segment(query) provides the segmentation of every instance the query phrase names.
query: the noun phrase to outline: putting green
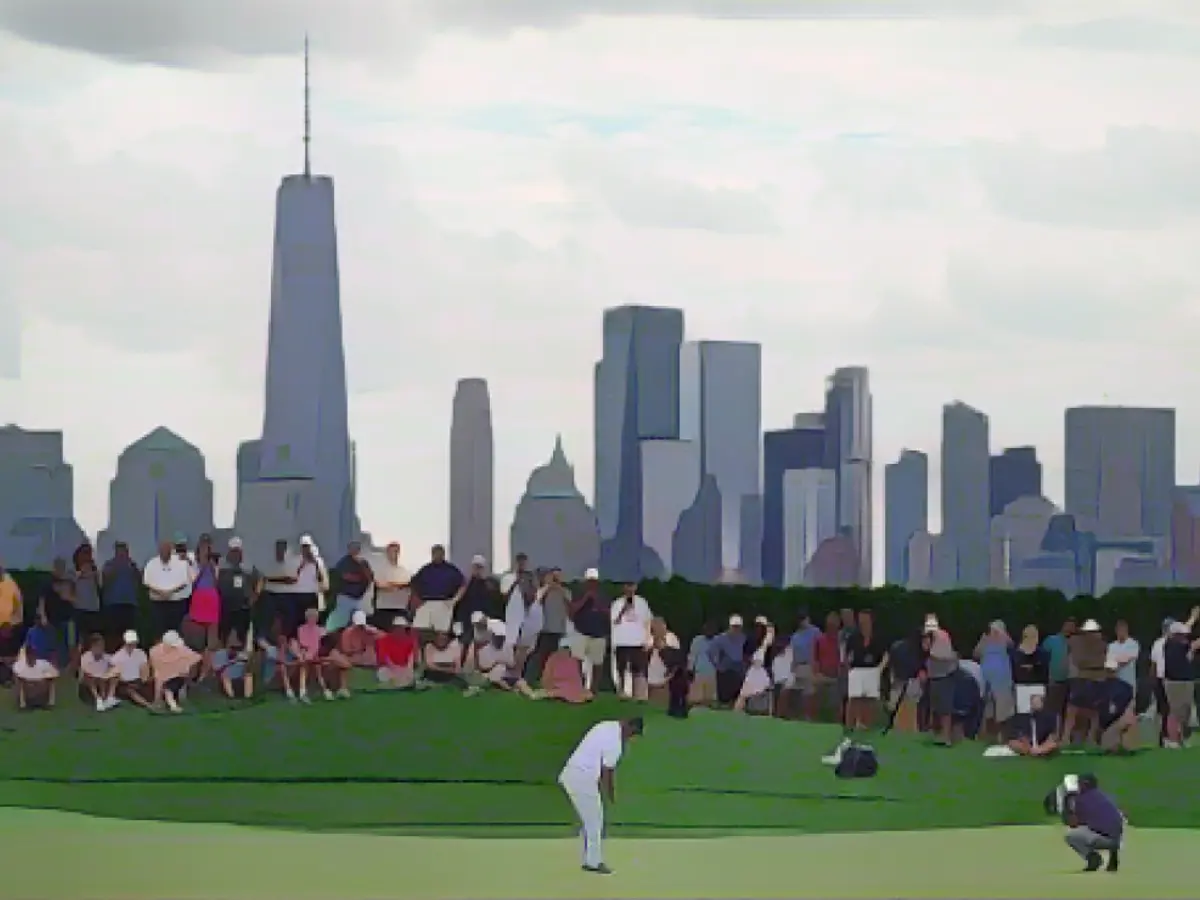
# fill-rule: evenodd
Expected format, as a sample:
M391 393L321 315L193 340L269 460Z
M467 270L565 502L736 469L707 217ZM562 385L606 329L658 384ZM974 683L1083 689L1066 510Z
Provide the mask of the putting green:
M800 896L847 898L1086 898L1154 897L1163 900L1195 896L1195 886L1182 862L1195 850L1195 831L1147 828L1132 833L1121 873L1081 874L1076 859L1061 840L1061 828L1046 826L956 830L703 839L613 839L607 857L617 873L604 879L579 872L576 841L557 839L497 840L302 833L223 825L184 825L94 818L70 813L0 809L8 865L0 887L0 897L27 900L340 900L540 900L544 898L650 898L674 900Z

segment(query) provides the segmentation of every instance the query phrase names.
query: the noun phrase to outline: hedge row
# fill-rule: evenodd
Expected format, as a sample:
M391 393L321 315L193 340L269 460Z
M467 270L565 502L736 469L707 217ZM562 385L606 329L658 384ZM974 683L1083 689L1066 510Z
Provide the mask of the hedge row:
M927 613L934 613L967 650L992 620L1001 619L1015 636L1026 624L1036 625L1044 635L1057 630L1067 617L1095 618L1109 631L1118 618L1128 621L1133 632L1144 644L1158 635L1165 617L1184 618L1200 601L1200 589L1117 589L1100 598L1083 597L1068 601L1061 593L1044 590L1010 591L953 591L941 593L911 592L892 587L837 590L797 588L782 590L762 587L697 585L677 579L642 583L640 591L655 612L664 617L682 640L699 632L707 620L723 623L733 613L749 620L763 614L782 629L791 630L801 609L806 610L819 623L829 611L845 608L873 610L879 632L889 639L916 632ZM50 577L44 572L12 571L26 598L27 615L33 611L34 601ZM499 597L493 614L502 616ZM609 585L609 596L616 596L618 589Z

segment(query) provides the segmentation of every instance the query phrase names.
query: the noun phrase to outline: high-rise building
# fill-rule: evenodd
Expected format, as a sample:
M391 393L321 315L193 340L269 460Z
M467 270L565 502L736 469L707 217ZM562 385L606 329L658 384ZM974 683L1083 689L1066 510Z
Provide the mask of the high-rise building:
M961 402L954 402L943 407L941 480L942 536L951 545L955 562L952 578L953 586L984 590L990 583L990 559L989 422L985 414Z
M655 554L663 577L670 577L673 563L673 554L681 516L696 499L700 483L700 454L698 442L680 440L648 439L640 442L641 456L640 462L643 481L642 504L642 539L647 548Z
M480 554L493 565L497 564L493 557L494 511L494 463L493 432L489 393L486 381L480 378L469 378L458 381L453 401L450 445L449 558L466 572L469 568L473 557ZM514 554L526 548L512 547Z
M884 477L885 505L885 580L887 584L902 586L909 582L908 548L910 540L915 533L928 531L928 457L922 451L902 450L899 461L886 465Z
M832 470L820 468L786 470L783 477L784 513L784 587L806 584L806 573L810 563L822 543L837 535L837 509L836 476Z
M1042 497L1042 466L1037 457L1036 448L1029 446L1004 448L1001 454L990 457L989 470L990 516L1002 515L1011 502L1024 497Z
M1065 505L1067 513L1074 515L1080 529L1093 531L1099 540L1106 541L1143 537L1166 538L1170 532L1172 500L1175 485L1176 421L1174 409L1115 407L1080 407L1065 411Z
M761 575L764 584L777 587L783 587L786 566L785 535L786 500L784 494L785 473L789 471L824 468L826 445L825 429L818 424L819 417L805 420L807 427L765 432L764 438L764 457L763 518Z
M871 585L873 570L873 507L872 503L873 415L868 370L863 367L838 368L827 381L824 420L826 444L824 466L837 472L838 514L839 532L852 540L857 550L859 560L858 585Z
M579 580L588 569L599 565L600 545L597 521L593 512L576 486L574 471L565 454L560 437L557 441L549 461L531 472L525 492L517 506L510 530L510 547L526 552L536 567L558 566L566 579Z
M1022 496L1011 501L999 515L993 517L991 523L991 586L997 588L1011 588L1022 580L1021 573L1028 562L1042 556L1043 542L1051 520L1061 512L1052 502L1042 496Z
M240 486L235 529L245 542L249 559L266 559L274 540L310 534L326 554L339 555L358 531L353 495L346 372L343 340L334 187L332 178L312 174L309 155L308 50L305 45L305 98L304 165L302 174L286 176L277 191L263 426L256 479Z
M643 499L641 440L677 440L680 436L680 354L684 325L682 310L627 305L604 312L603 357L596 368L595 401L595 503L602 541L601 573L614 579L658 577L656 555L645 547L642 524Z
M681 399L680 428L683 439L698 441L702 473L714 476L721 497L722 567L729 571L741 570L742 564L742 513L745 500L760 494L762 477L761 377L762 366L761 346L753 343L718 341L701 341L684 344L681 351L680 395Z
M1173 584L1183 587L1200 587L1200 486L1178 486L1174 493L1171 523L1170 557Z
M0 563L11 569L32 568L49 569L55 557L67 557L86 538L73 514L73 468L64 459L62 432L26 430L14 425L0 426ZM26 597L26 604L33 604L35 599Z

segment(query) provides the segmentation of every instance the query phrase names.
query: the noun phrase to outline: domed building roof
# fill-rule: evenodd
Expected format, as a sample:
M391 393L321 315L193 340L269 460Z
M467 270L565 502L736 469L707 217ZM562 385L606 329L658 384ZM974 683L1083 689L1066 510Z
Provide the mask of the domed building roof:
M571 499L583 497L575 485L573 468L566 458L560 434L556 439L554 450L548 462L532 472L528 480L525 496L530 499Z

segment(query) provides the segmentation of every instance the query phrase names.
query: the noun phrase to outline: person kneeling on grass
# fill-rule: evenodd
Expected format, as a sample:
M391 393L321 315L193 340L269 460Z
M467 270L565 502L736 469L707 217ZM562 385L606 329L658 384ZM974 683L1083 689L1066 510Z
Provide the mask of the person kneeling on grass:
M268 632L258 639L258 647L263 657L262 678L264 686L269 686L278 673L280 686L289 702L295 703L297 699L293 686L299 663L299 659L289 639L281 617L276 617Z
M121 702L116 696L116 690L119 678L119 672L115 667L110 656L105 653L105 645L103 635L95 634L89 638L88 650L80 656L80 693L93 702L97 712L104 712L113 708Z
M334 700L334 695L325 678L326 659L323 653L326 633L319 623L319 609L310 608L305 611L305 621L297 630L297 634L292 643L292 648L299 660L299 685L298 698L301 703L310 703L307 690L309 676L315 676L326 700Z
M416 684L415 670L418 651L417 639L411 630L407 615L398 615L393 619L391 630L377 639L375 646L375 653L378 665L377 678L381 686L392 689L412 689Z
M1030 712L1017 714L1009 720L1010 738L1007 746L1018 755L1033 757L1047 757L1056 753L1059 748L1058 735L1058 716L1044 707L1044 698L1040 695L1032 695L1030 699Z
M223 648L214 653L211 659L211 666L221 685L223 693L230 699L237 699L239 686L243 698L248 699L253 696L254 680L249 668L249 655L244 650L238 634L230 630Z
M150 709L154 691L148 655L138 645L139 639L136 631L130 629L124 633L122 646L112 655L112 663L118 675L116 686L116 696L123 700L127 700L144 709Z
M202 662L203 656L188 647L178 632L173 630L165 633L160 643L151 649L149 657L155 683L155 706L164 701L171 713L181 713L183 710L179 702L198 665Z
M57 667L51 662L49 653L43 653L35 643L27 643L18 654L13 666L13 674L16 686L18 705L19 710L46 709L54 708L56 697L56 683L60 673Z

